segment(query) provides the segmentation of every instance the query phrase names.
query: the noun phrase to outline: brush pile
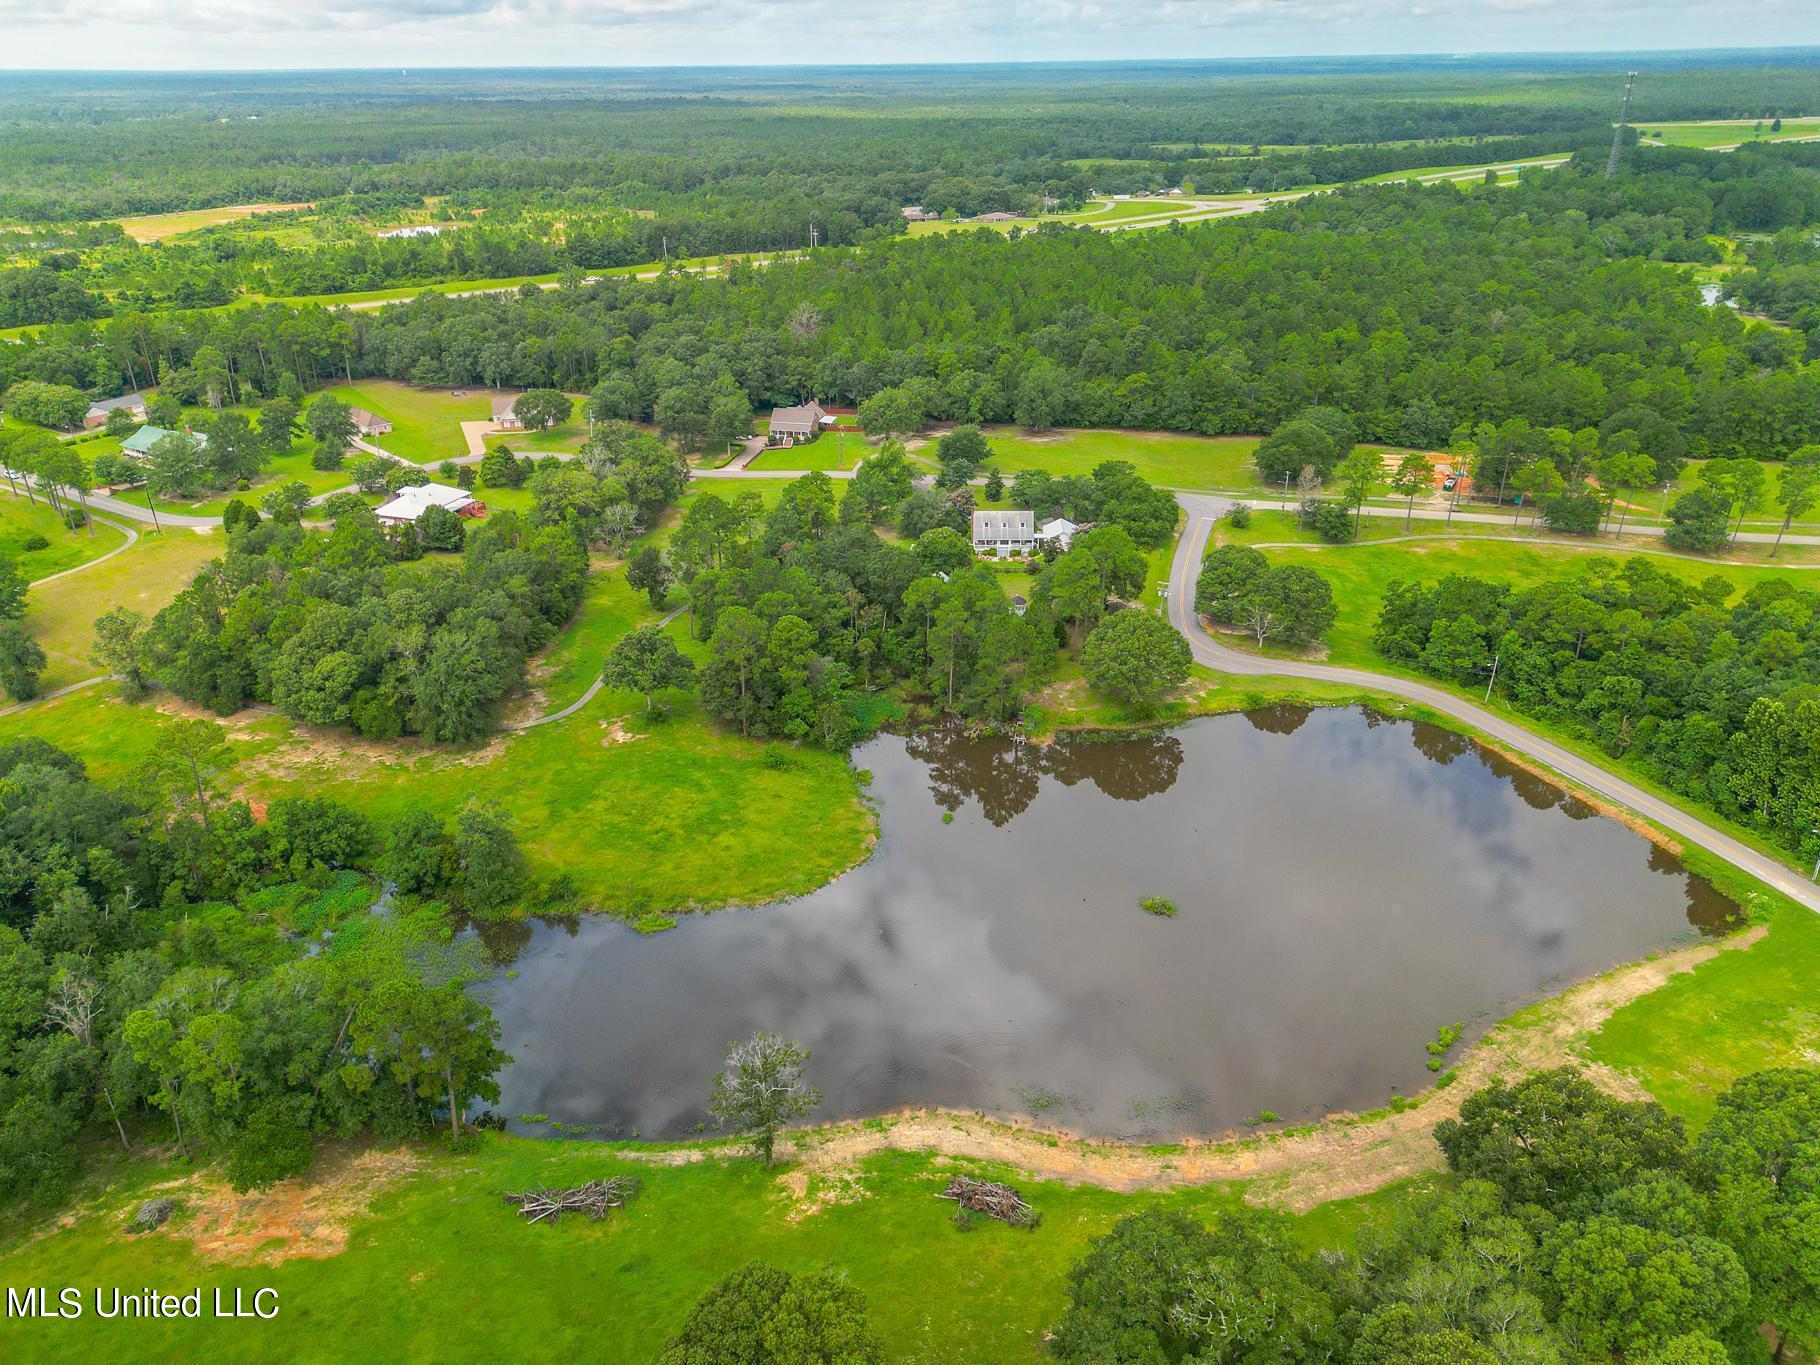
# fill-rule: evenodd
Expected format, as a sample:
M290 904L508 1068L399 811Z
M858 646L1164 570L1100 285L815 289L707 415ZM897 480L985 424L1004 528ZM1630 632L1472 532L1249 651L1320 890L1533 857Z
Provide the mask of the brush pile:
M517 1206L521 1215L529 1222L558 1221L564 1213L584 1213L596 1221L605 1219L610 1210L624 1206L638 1191L638 1181L629 1177L614 1177L604 1180L597 1180L569 1189L542 1188L504 1195L505 1202Z
M1014 1188L1004 1184L956 1175L937 1197L955 1201L963 1211L984 1214L1016 1227L1035 1227L1039 1216Z

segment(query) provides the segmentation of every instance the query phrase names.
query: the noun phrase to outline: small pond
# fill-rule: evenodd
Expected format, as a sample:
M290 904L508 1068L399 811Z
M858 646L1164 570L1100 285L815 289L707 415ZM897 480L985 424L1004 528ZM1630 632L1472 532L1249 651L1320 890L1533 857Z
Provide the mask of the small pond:
M1038 745L945 732L879 739L856 752L881 809L881 840L872 859L818 892L786 904L684 917L675 929L645 938L607 917L517 926L493 944L517 971L490 988L513 1064L501 1074L503 1114L542 1114L609 1134L684 1135L705 1118L706 1087L726 1042L765 1029L805 1043L826 1119L927 1103L1022 1115L1101 1136L1217 1134L1266 1109L1292 1120L1382 1104L1428 1083L1425 1045L1443 1025L1466 1023L1469 1040L1499 1016L1576 978L1728 924L1737 908L1646 839L1459 735L1362 711L1276 709L1203 720L1148 737ZM1145 895L1174 900L1174 919L1142 912Z

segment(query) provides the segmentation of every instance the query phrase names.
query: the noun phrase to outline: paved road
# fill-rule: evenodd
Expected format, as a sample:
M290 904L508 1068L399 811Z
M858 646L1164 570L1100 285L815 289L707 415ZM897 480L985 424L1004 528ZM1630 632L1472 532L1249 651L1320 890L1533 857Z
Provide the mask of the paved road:
M1388 675L1318 663L1264 658L1229 648L1210 636L1193 610L1194 583L1214 524L1230 505L1230 500L1191 493L1177 498L1189 518L1171 567L1167 598L1169 621L1188 638L1197 662L1229 674L1283 676L1325 681L1399 696L1441 712L1542 763L1601 796L1639 813L1668 831L1706 849L1813 910L1820 911L1820 886L1692 815L1515 722L1433 686Z

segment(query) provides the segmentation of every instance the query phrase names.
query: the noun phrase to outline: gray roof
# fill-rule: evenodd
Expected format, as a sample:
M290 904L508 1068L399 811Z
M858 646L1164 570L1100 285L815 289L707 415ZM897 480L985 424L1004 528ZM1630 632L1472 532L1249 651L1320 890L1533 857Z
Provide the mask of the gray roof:
M771 431L810 432L817 430L820 424L827 415L817 401L812 401L806 404L773 409L768 425Z
M1034 512L1027 510L975 510L972 514L972 536L975 541L1002 541L1035 540Z
M133 392L115 397L96 400L89 405L88 412L101 411L105 412L120 408L143 408L147 401L143 393Z
M514 417L518 394L492 397L491 405L492 420L499 421Z

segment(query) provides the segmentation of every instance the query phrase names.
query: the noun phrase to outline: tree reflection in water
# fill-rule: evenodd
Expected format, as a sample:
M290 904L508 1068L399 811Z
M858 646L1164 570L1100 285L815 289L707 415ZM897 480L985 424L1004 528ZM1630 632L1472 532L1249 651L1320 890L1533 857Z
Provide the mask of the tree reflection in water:
M1046 775L1070 787L1087 780L1104 794L1118 800L1138 801L1167 791L1176 781L1184 759L1181 742L1166 732L1141 734L1104 739L1068 735L1046 745L1006 736L981 736L952 725L923 730L906 739L907 754L926 765L932 797L941 808L953 812L975 799L989 823L1002 827L1031 807Z

